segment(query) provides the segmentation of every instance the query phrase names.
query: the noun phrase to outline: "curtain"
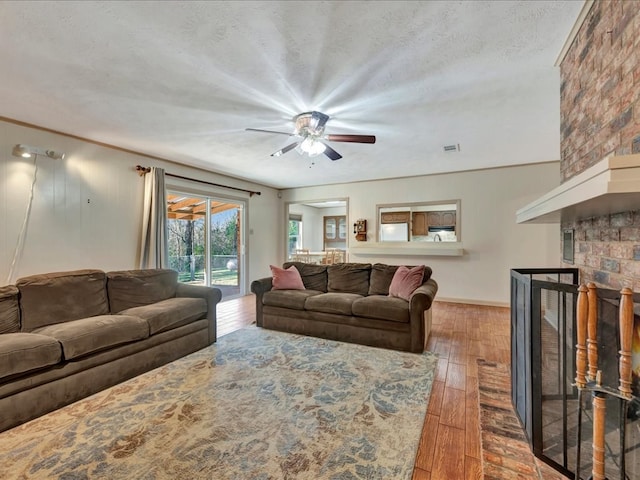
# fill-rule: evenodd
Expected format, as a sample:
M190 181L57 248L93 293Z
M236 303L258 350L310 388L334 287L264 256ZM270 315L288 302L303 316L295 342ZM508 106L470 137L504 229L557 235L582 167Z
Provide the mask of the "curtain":
M151 171L145 175L142 233L140 259L140 268L144 269L159 268L169 268L168 239L166 212L167 205L166 200L165 173L163 168L151 167Z

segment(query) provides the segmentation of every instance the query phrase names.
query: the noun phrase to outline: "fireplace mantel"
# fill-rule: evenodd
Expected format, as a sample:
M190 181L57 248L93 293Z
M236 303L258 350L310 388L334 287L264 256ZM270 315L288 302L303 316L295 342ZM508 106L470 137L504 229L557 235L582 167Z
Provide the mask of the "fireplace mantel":
M556 223L634 210L640 210L640 154L609 156L532 202L517 211L516 216L517 223Z

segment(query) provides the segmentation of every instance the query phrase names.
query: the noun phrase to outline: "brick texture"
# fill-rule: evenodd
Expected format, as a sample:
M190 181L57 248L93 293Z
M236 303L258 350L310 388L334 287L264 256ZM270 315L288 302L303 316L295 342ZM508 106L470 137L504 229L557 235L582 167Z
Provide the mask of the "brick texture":
M561 65L561 177L563 182L580 173L609 154L622 155L640 152L640 1L615 0L609 1L601 0L594 3ZM640 292L640 211L627 211L599 217L563 223L562 228L574 230L574 266L580 269L581 282L592 281L601 286L616 289L628 287Z

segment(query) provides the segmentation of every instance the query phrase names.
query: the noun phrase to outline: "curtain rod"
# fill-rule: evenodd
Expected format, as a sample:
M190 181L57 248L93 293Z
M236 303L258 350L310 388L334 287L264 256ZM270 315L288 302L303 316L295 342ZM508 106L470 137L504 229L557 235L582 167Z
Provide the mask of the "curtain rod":
M246 189L219 184L206 181L183 176L169 173L165 172L165 175L168 176L185 180L192 181L209 185L238 191L247 192L251 198L254 194L258 195L262 195L260 191L254 191ZM151 171L151 167L143 167L137 164L136 169L140 177Z

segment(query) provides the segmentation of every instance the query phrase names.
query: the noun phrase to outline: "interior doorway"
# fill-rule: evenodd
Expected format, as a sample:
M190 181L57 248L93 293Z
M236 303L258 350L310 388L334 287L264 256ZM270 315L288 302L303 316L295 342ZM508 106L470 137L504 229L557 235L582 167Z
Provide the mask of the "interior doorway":
M214 286L222 291L223 300L244 295L245 255L244 236L245 206L243 201L215 197L195 195L176 191L169 191L167 197L167 212L169 255L170 268L178 271L180 281L185 283Z
M313 258L312 262L318 260L324 253L327 248L339 249L344 251L343 261L348 261L348 198L341 198L337 199L325 199L296 202L287 202L286 209L288 217L286 237L286 257L288 261L292 259L296 249L303 249L308 250Z

